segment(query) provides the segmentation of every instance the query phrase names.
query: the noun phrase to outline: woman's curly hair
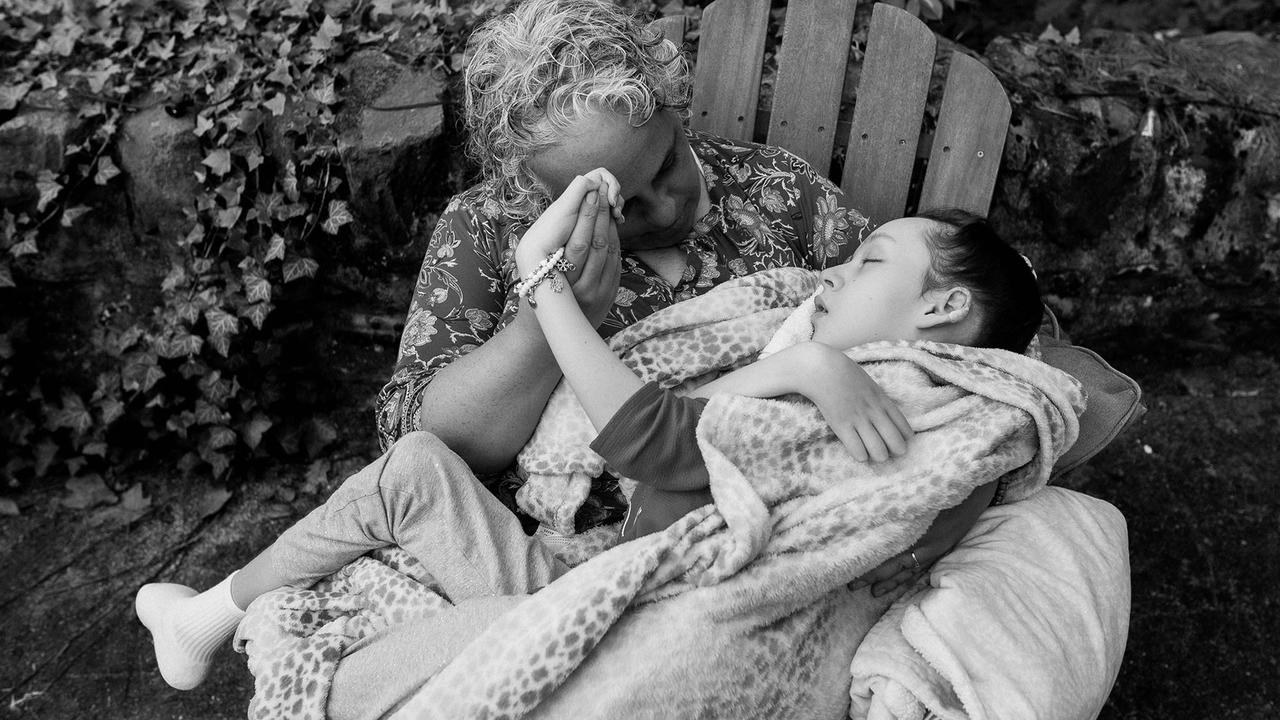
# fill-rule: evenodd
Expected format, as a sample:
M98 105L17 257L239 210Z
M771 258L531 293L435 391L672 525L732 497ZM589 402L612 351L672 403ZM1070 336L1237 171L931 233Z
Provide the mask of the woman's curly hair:
M686 117L691 91L691 73L681 51L633 15L605 0L523 0L510 10L483 23L470 38L468 50L470 57L465 74L465 116L469 137L469 151L482 168L486 179L493 181L498 208L509 217L529 218L541 211L549 201L548 190L526 168L527 157L558 140L561 131L587 113L603 109L625 114L635 127L645 123L659 110L672 109Z

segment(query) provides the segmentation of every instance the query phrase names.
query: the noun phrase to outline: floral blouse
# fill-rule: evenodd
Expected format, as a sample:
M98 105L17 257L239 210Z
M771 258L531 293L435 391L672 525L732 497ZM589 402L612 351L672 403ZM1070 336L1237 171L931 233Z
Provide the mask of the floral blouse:
M693 131L687 131L707 184L712 207L681 244L689 263L674 287L640 261L623 251L620 283L614 305L599 331L605 337L671 304L700 295L726 280L770 268L797 266L819 269L846 261L871 227L867 218L848 206L841 190L795 155L774 146L735 142ZM493 205L491 185L483 182L454 197L439 220L421 267L402 337L395 371L377 399L377 429L384 449L405 433L418 429L423 391L439 369L483 343L512 320L520 302L512 291L519 280L512 248L531 224L500 217Z

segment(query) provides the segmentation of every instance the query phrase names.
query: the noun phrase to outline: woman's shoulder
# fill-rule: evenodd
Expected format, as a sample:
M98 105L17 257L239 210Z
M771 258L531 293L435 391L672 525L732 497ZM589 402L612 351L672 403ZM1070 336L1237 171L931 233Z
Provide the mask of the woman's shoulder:
M781 162L799 169L808 169L808 163L793 153L779 146L744 140L734 140L697 130L688 130L689 141L695 152L704 163L711 163L719 165L776 165Z

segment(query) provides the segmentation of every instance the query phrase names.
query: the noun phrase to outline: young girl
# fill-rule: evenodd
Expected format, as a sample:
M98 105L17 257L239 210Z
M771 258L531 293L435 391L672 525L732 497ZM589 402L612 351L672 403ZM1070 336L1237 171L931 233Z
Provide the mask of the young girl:
M904 452L912 431L899 410L842 349L880 340L926 340L1024 351L1039 324L1041 303L1034 276L1021 257L996 237L985 221L956 212L893 220L870 235L848 263L824 271L813 320L813 338L704 385L695 398L683 398L643 383L611 353L568 291L553 254L575 233L587 233L619 252L613 217L620 195L616 181L603 169L575 179L526 234L515 251L522 291L569 383L600 434L592 445L621 474L641 481L624 528L624 539L659 530L710 499L706 470L693 437L705 397L721 392L767 397L797 392L813 400L856 459L879 461ZM397 544L421 561L450 600L531 593L568 571L544 545L524 534L517 519L492 497L457 456L430 434L412 433L399 440L383 457L346 480L328 501L289 529L248 565L204 593L176 584L148 584L139 591L135 610L152 635L163 679L177 689L190 689L202 682L214 651L233 633L251 600L282 586L306 587L374 548Z

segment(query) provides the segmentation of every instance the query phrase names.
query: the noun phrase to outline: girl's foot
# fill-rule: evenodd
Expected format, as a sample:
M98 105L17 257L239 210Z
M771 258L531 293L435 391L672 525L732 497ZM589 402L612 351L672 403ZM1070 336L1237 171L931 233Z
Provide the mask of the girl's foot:
M169 583L144 584L136 596L135 609L140 620L152 634L157 662L163 679L175 689L190 690L199 685L207 675L212 658L218 647L232 635L245 613L232 601L230 593L230 576L216 586L202 593L186 586Z

